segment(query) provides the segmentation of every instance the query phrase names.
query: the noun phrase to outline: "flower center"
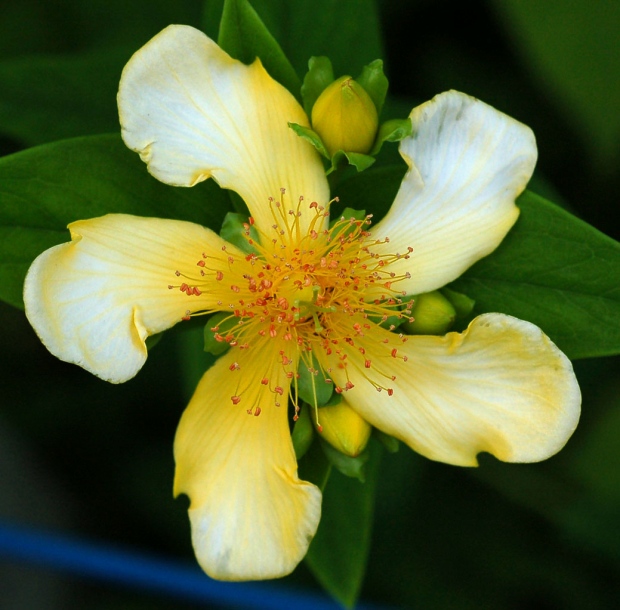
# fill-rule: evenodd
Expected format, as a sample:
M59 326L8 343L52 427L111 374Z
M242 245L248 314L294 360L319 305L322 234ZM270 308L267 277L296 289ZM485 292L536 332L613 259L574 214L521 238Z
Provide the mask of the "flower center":
M330 211L314 202L308 205L313 218L304 232L301 228L303 198L293 210L270 198L273 223L267 232L259 231L259 241L251 237L252 219L244 226L246 239L254 250L245 256L229 255L224 247L221 257L204 256L196 263L201 269L201 280L191 279L177 288L191 296L216 295L217 306L187 312L186 317L217 311L228 311L230 315L211 328L215 339L238 349L256 349L255 356L263 362L264 372L261 382L273 391L276 405L287 392L298 410L297 384L299 367L305 366L318 383L330 383L338 393L354 388L347 373L349 355L352 349L364 356L364 377L379 391L385 390L391 395L393 390L385 383L396 378L384 367L374 368L365 351L372 342L384 345L387 355L397 358L397 345L407 340L403 336L385 332L379 324L392 331L400 319L410 319L411 303L402 302L406 292L398 289L398 283L410 275L394 272L392 262L411 256L412 247L403 254L385 254L383 247L390 239L375 240L369 230L371 215L361 219L342 217L326 229ZM338 385L331 380L334 367L345 371L346 384ZM288 393L277 379L282 378L281 371L291 381ZM231 398L235 405L242 400L243 383ZM231 371L241 368L233 363Z

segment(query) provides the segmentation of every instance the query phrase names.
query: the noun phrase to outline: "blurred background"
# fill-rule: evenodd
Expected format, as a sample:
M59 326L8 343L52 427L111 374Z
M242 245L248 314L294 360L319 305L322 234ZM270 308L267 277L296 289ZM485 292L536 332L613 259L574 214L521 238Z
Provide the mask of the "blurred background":
M479 469L463 469L430 462L405 449L383 456L369 564L362 591L363 602L409 608L585 609L615 607L620 590L620 361L615 357L575 362L584 397L582 422L566 448L550 461L533 465L507 465L482 455ZM365 50L333 58L337 72L356 74L378 49L385 60L391 99L383 115L406 116L412 107L451 87L472 94L534 128L539 146L539 164L531 188L568 209L615 239L620 238L620 36L620 4L615 0L470 0L394 0L377 6L369 0L322 0L310 3L312 19L298 23L292 4L282 0L253 2L302 77L308 57L299 55L298 38L312 32L312 54L332 54L337 40L356 39L342 48ZM172 500L172 443L178 419L209 359L202 351L201 328L166 334L137 378L120 386L110 385L47 354L20 311L0 303L0 520L192 563L186 498ZM56 139L118 131L115 97L120 71L133 52L169 23L188 23L215 35L221 2L142 0L23 0L19 3L1 0L0 13L0 154L4 155ZM207 606L158 594L89 580L0 556L0 609L111 608L189 609ZM308 591L319 587L303 564L280 585ZM349 31L345 14L353 8L368 14L366 30Z

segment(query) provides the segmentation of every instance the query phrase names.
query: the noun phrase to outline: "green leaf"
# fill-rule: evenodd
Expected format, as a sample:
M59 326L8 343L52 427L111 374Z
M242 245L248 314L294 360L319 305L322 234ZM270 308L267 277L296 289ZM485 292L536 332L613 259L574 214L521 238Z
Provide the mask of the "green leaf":
M316 535L311 544L305 560L308 566L322 586L341 603L350 608L354 606L358 597L364 577L370 548L375 496L381 455L380 445L371 442L367 478L364 484L334 471L324 490L321 521Z
M450 286L476 300L476 313L494 311L510 314L537 324L571 359L615 354L620 352L620 244L553 204L530 192L526 192L517 200L521 213L519 220L495 252L476 264Z
M324 89L328 86L335 80L331 60L327 57L311 57L308 63L308 71L305 75L301 89L301 94L305 111L309 118L311 115L312 107Z
M366 90L373 102L377 111L377 115L380 115L388 90L388 80L383 71L383 61L379 58L364 66L360 75L355 80Z
M295 123L289 122L288 125L296 134L312 144L323 157L329 159L329 155L321 138L316 132L309 128Z
M235 58L247 64L252 63L256 57L259 57L265 68L273 78L281 83L299 99L301 83L297 74L276 40L269 31L257 13L247 0L225 0L220 25L218 40L219 46Z
M165 218L174 218L196 222L217 230L230 207L228 195L211 180L189 189L166 186L150 176L139 156L126 148L117 134L73 139L40 146L0 159L0 299L22 308L22 287L26 272L33 259L45 249L69 240L68 224L75 220L95 217L108 213L124 213Z
M225 217L220 232L220 236L227 241L234 245L247 254L256 252L252 244L248 241L248 237L255 242L259 242L259 237L255 228L249 224L248 217L236 212L228 212ZM249 232L248 236L245 235Z

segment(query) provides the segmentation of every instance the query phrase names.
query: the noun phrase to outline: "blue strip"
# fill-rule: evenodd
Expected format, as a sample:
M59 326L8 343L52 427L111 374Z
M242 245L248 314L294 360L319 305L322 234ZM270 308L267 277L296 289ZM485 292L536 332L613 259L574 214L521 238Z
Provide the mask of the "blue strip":
M338 610L342 607L327 598L310 592L294 593L283 588L265 584L227 583L212 580L198 569L181 563L144 554L76 540L60 535L0 522L0 556L79 576L138 588L154 593L162 593L174 598L251 609L274 610ZM371 610L370 606L358 606L359 609Z

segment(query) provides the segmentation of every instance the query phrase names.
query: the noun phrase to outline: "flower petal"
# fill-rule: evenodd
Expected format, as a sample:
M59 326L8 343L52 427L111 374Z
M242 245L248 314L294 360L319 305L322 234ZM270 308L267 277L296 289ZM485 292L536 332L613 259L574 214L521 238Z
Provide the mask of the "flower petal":
M98 218L76 222L69 225L72 241L52 248L42 253L32 264L25 280L24 298L27 317L44 344L57 358L79 365L103 379L116 383L128 380L138 372L147 357L145 339L170 327L183 318L188 310L196 311L217 306L215 295L204 291L199 295L181 291L180 287L192 273L196 281L202 281L197 263L204 252L215 259L208 264L212 269L221 268L228 273L228 263L222 257L221 247L227 245L229 253L244 256L209 229L187 222L112 214ZM183 277L177 277L176 270L183 271Z
M416 451L431 459L457 465L477 465L476 455L482 451L491 453L501 460L515 462L533 462L546 459L562 448L576 427L579 418L581 398L579 388L569 360L539 328L527 322L501 314L484 314L474 319L463 334L450 333L445 336L411 336L397 350L397 357L391 357L390 348L380 343L384 338L393 343L396 336L381 329L374 329L372 339L364 343L366 358L372 360L372 369L365 370L363 358L355 349L347 349L349 364L346 370L355 387L346 394L349 405L374 426L404 441ZM381 374L397 376L390 384L394 394L368 392L366 378ZM344 373L335 370L334 377L337 384L344 385Z
M200 565L212 577L224 580L243 580L276 578L290 573L304 556L320 520L321 493L315 486L299 480L288 423L287 408L288 383L282 365L276 362L277 350L257 352L232 349L204 375L180 422L175 441L176 474L174 492L188 494L192 500L189 511L194 548ZM260 380L266 372L272 385L261 385ZM278 385L285 390L282 399L273 389ZM236 406L231 400L231 395L240 395L240 401ZM275 406L276 400L281 400L281 406Z
M373 235L380 239L388 237L390 241L375 252L405 253L408 247L414 248L410 258L391 264L389 269L399 274L409 272L412 276L399 282L398 287L410 294L419 294L440 288L456 278L475 262L490 253L497 247L519 216L514 200L523 191L533 172L537 157L535 137L528 127L476 99L455 91L449 91L414 109L410 115L413 125L413 135L400 143L400 153L410 166L390 211L373 229Z
M119 89L118 100L123 139L129 148L139 153L153 175L161 181L178 186L191 186L212 176L222 187L235 190L245 201L259 228L266 232L274 222L267 198L282 199L281 188L286 189L285 206L296 208L300 195L309 203L315 201L323 205L329 200L329 191L322 163L314 148L291 130L287 123L291 121L308 127L308 120L302 108L288 91L268 75L259 60L248 66L234 60L201 32L188 26L173 25L166 28L133 56L123 71ZM306 205L301 205L301 212L311 212ZM308 223L314 216L313 210L308 216Z

